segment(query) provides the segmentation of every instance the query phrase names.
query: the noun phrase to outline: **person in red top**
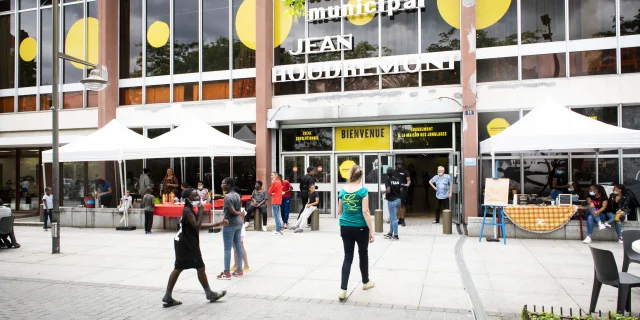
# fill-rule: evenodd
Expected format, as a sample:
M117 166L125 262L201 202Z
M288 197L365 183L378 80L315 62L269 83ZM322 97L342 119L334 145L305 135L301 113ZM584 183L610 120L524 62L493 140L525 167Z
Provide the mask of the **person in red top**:
M276 172L272 172L271 176L272 180L272 183L268 193L271 197L272 209L272 213L276 223L276 231L273 232L273 235L282 235L282 225L280 220L282 199L283 195L283 191L282 184L279 178L279 174Z
M282 204L282 209L283 229L286 229L288 226L288 222L290 211L290 199L291 195L292 187L289 181L287 180L283 180L283 179L282 175L279 175L280 180L283 181L282 184L283 195Z

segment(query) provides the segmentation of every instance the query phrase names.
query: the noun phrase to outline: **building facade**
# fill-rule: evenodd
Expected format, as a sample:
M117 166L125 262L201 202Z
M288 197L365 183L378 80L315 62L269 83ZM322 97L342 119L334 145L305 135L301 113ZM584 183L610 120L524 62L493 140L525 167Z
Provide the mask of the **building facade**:
M373 209L383 205L379 195L383 171L401 158L412 174L413 211L429 211L434 194L423 186L441 164L461 183L455 201L468 217L478 212L467 204L482 198L481 180L491 175L490 162L476 156L478 142L497 134L549 96L577 112L616 126L640 130L640 0L520 0L476 1L475 7L466 7L467 1L448 0L307 0L307 15L295 20L280 1L241 0L63 0L61 14L61 51L108 67L110 86L99 94L84 90L79 81L88 71L82 66L62 61L61 142L92 132L114 118L151 139L195 118L202 119L220 131L257 145L257 157L201 158L127 161L128 177L137 177L145 166L151 170L152 179L160 182L166 169L172 166L184 181L194 186L199 179L209 185L212 166L218 182L223 176L234 176L243 192L250 192L256 179L267 180L269 171L277 170L297 186L307 167L313 167L320 187L322 214L335 215L336 196L345 180L347 167L357 163L363 166ZM0 144L0 196L18 210L36 209L43 182L39 152L50 148L51 111L51 0L0 0L0 139L23 138L30 143ZM556 166L562 163L581 184L634 181L640 170L640 150L620 150L600 155L597 164L594 154L541 153L497 155L499 175L512 179L512 188L524 193L549 194L548 174ZM111 164L64 163L62 173L63 205L77 205L96 177L114 179ZM294 195L294 207L301 205Z

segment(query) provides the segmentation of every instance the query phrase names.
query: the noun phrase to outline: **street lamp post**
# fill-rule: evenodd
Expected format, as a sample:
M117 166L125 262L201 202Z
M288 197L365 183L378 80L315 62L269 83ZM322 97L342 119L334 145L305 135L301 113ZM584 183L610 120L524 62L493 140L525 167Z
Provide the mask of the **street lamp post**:
M59 200L61 196L59 182L60 178L59 165L59 121L58 117L59 105L59 59L71 61L93 68L89 77L81 81L87 90L98 91L102 90L109 84L107 80L107 70L103 67L101 72L97 70L95 65L60 52L59 49L60 33L59 26L59 0L52 0L53 42L52 41L53 64L52 107L52 176L53 209L52 216L52 254L60 253L60 213Z

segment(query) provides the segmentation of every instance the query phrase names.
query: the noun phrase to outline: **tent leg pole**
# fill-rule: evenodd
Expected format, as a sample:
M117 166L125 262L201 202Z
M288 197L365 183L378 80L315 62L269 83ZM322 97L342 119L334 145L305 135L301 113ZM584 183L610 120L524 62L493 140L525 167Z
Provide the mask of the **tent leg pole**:
M42 165L42 169L43 185L43 190L45 190L45 192L47 187L46 182L46 170L44 162Z
M124 180L123 199L126 194L127 189L126 188L127 176L126 161L127 160L123 161L124 171L123 180ZM125 210L124 214L125 222L125 227L128 227L128 210ZM132 208L132 204L130 202L130 208Z
M598 184L600 183L599 178L599 152L600 151L596 150L595 157L595 170L596 180L596 184Z
M211 173L212 187L211 193L212 191L212 197L211 201L213 202L213 197L215 194L215 186L214 169L214 157L211 157Z

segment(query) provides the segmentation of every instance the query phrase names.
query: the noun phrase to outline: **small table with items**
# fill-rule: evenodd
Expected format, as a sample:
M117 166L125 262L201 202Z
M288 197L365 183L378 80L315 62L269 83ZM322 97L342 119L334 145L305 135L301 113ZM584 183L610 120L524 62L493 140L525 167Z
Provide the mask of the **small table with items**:
M578 206L572 205L556 205L552 206L540 205L524 205L522 206L509 206L505 207L505 212L508 217L515 225L524 230L536 233L550 233L564 226L574 215L578 210ZM580 217L580 231L582 236L582 220Z
M163 230L165 227L165 218L181 218L184 208L184 204L174 204L169 203L165 204L159 204L155 205L154 210L154 215L161 216L163 217ZM213 208L213 205L210 203L208 203L203 205L206 212L210 212ZM212 214L209 214L209 222L211 222Z

